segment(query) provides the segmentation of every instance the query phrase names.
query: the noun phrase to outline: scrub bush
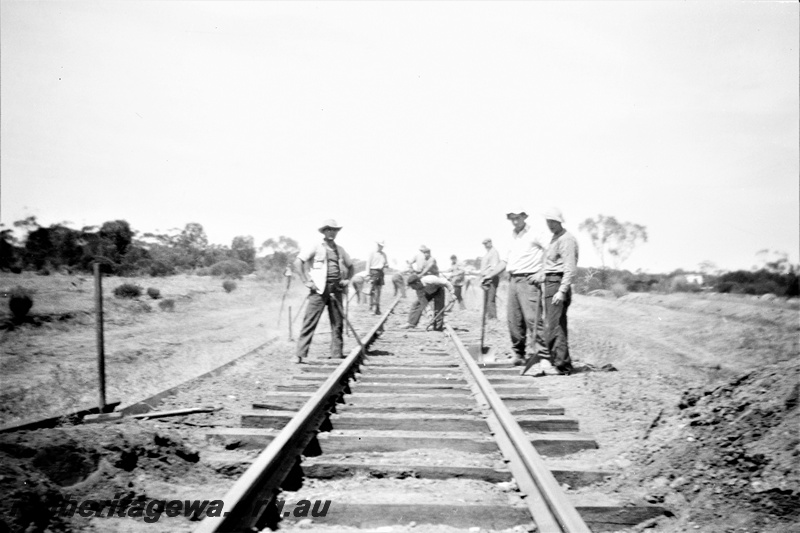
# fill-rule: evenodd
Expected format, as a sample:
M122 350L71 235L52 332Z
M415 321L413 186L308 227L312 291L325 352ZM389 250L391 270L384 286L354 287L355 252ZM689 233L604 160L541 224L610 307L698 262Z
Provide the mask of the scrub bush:
M23 287L17 286L9 293L9 307L13 315L15 320L20 321L24 320L33 305L32 293Z
M230 293L231 292L236 289L237 286L235 282L230 280L225 280L222 285L226 292Z
M118 298L135 298L141 296L142 292L142 288L136 284L126 283L119 286L114 289L114 295Z

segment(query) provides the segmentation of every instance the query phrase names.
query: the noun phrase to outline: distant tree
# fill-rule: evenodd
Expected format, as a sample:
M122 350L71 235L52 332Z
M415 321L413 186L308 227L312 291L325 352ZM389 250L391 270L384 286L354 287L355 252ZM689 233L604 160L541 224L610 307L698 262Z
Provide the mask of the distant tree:
M276 239L270 238L263 242L260 248L261 252L267 252L268 254L262 261L264 269L272 273L277 276L282 276L287 267L294 261L294 257L299 253L299 245L294 239L285 236L281 236Z
M698 269L702 274L707 275L715 275L720 272L720 271L716 264L709 260L705 260L698 264Z
M215 264L235 257L229 246L214 244L210 244L205 250L203 254L203 262L204 266L211 266Z
M208 247L208 239L202 225L198 223L192 223L187 223L184 228L175 240L175 247L180 253L180 258L181 266L189 268L195 268L205 265L204 255Z
M112 250L112 254L118 259L124 255L131 244L135 233L132 231L128 222L124 220L115 220L103 223L99 231L99 236L109 245L109 249Z
M231 246L231 254L234 259L238 259L247 263L252 269L255 265L255 261L256 251L254 245L254 240L252 236L238 236L233 239Z
M621 264L626 261L638 245L647 242L647 231L645 226L628 222L619 222L613 216L598 215L595 219L588 218L578 226L579 230L587 232L591 239L593 245L600 257L602 268L606 269L606 258L610 257L615 269L619 269Z
M80 265L81 259L83 255L82 236L81 232L68 227L63 223L61 224L55 224L50 226L50 239L53 249L53 255L51 259L53 266L71 268Z
M18 248L16 240L11 229L5 229L0 232L0 270L7 270L17 266Z
M193 223L187 223L181 233L177 236L176 245L186 248L203 249L208 246L208 239L202 225L201 224L192 222Z
M754 267L754 270L763 269L773 273L785 274L792 271L792 266L789 260L788 255L785 251L781 251L766 249L761 249L756 255L761 264Z

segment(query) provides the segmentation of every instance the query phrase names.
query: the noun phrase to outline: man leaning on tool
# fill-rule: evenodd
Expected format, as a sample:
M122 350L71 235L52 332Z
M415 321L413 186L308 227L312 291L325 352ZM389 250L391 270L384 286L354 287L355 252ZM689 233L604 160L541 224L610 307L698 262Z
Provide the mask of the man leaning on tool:
M500 260L496 267L483 275L481 283L486 284L505 270L510 274L507 298L507 319L513 353L512 363L516 366L525 364L528 333L530 331L534 352L531 356L535 357L546 352L540 327L541 317L538 311L540 303L540 283L537 277L543 266L543 256L546 245L546 238L542 232L534 231L530 225L526 223L527 215L524 210L518 209L506 214L513 226L511 245L504 259Z
M578 246L577 239L563 228L564 219L560 209L550 208L544 214L548 228L554 234L545 253L544 268L539 278L543 283L545 310L545 345L551 357L551 364L555 371L544 369L538 373L570 374L572 370L572 364L569 352L567 332L567 310L571 302L571 287L577 270Z
M376 315L380 315L380 303L382 288L384 284L384 274L385 270L388 266L388 260L383 248L385 244L383 240L376 241L376 250L371 253L368 260L369 275L371 280L370 301L370 308Z
M349 256L342 247L335 243L335 239L341 228L335 220L327 219L318 230L324 235L323 241L310 249L302 251L295 261L295 267L301 280L309 289L308 303L297 345L296 362L301 364L307 356L314 332L325 307L327 306L331 329L331 349L330 358L343 358L343 321L342 306L343 292L353 274L354 267Z
M414 302L409 313L408 324L402 326L403 330L416 327L427 304L433 299L434 304L434 315L433 330L442 332L444 321L445 295L445 289L454 294L454 287L448 280L442 277L434 275L427 275L420 278L417 274L411 274L407 280L408 286L416 291L418 300Z
M486 298L486 319L497 319L496 298L496 294L499 283L499 275L495 275L482 284L483 289L487 291ZM480 272L483 276L494 271L500 262L500 257L490 238L485 238L482 243L486 249L486 254L481 258Z

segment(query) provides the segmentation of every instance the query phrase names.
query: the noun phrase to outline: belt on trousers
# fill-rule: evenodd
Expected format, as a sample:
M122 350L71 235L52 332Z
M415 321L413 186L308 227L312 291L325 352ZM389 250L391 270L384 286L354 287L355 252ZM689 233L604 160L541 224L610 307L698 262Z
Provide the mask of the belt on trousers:
M513 277L524 277L534 274L532 273L510 273L510 276Z
M547 273L549 274L545 274L545 280L561 280L563 277L563 273Z

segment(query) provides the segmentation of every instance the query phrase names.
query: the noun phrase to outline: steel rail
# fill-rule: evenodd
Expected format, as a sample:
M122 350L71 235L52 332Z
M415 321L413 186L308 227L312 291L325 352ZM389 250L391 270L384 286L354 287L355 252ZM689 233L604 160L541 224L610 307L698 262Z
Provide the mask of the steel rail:
M261 524L264 514L291 470L298 464L300 456L314 437L331 410L344 392L349 378L358 368L365 354L361 348L371 343L401 298L397 297L377 322L362 339L361 345L354 348L350 353L264 450L259 455L252 464L227 492L223 499L225 511L218 517L206 517L194 531L200 533L249 531Z
M516 479L520 488L527 486L537 490L537 493L527 495L529 501L545 503L535 508L549 510L551 516L540 517L532 516L542 533L558 532L563 533L592 533L575 508L567 499L556 480L515 419L469 353L450 325L446 325L446 332L455 345L459 354L475 380L486 401L491 408L505 435L510 441L517 456L516 458L524 467L524 473L528 479Z

